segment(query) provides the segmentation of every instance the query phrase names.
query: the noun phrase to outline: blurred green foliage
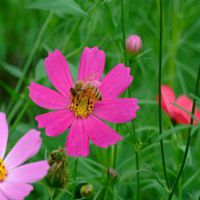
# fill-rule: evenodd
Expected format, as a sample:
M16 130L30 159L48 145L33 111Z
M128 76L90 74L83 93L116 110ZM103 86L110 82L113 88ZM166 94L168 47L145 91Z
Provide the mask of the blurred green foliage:
M29 128L38 128L34 118L39 113L44 113L45 111L32 103L29 99L27 87L32 80L51 87L43 67L43 60L49 51L60 49L68 60L74 77L76 76L81 52L85 46L97 46L106 52L106 63L105 74L119 62L123 62L121 25L120 16L120 0L114 0L39 0L35 1L27 0L1 0L0 14L0 110L7 114L11 131L9 141L9 149ZM74 158L69 158L69 172L71 176L68 181L68 186L66 190L56 191L47 187L44 182L35 184L35 189L27 199L49 200L49 195L58 194L56 199L69 199L74 185L78 188L82 183L91 183L94 187L94 194L92 199L136 199L136 173L140 173L141 179L141 198L150 200L165 199L167 194L164 182L159 145L158 124L156 99L157 89L158 50L159 42L159 22L158 1L148 0L125 0L125 25L126 35L137 34L141 36L143 43L142 52L135 59L131 66L134 77L132 96L139 98L141 108L135 121L137 139L134 144L140 144L139 156L140 160L140 171L136 172L135 161L134 145L130 143L129 132L131 128L131 124L124 124L117 126L118 132L124 137L124 141L117 145L116 169L119 174L118 182L112 187L107 177L107 168L111 167L111 162L113 147L106 149L101 149L91 144L91 152L89 158L80 158L78 164L78 173L76 181L73 176ZM173 87L177 95L182 94L191 95L194 91L195 79L199 62L200 46L199 38L200 32L200 4L199 0L170 0L164 2L164 19L163 24L164 28L163 59L163 82ZM200 156L199 149L200 137L197 126L194 130L188 161L178 188L175 199L183 200L198 200L200 196ZM165 114L163 114L163 121L165 145L165 150L167 161L167 170L172 184L182 157L188 127L179 125L174 128ZM41 151L33 160L43 159L46 153L65 145L66 133L55 138L46 137L42 129L43 145ZM23 84L16 89L19 82Z

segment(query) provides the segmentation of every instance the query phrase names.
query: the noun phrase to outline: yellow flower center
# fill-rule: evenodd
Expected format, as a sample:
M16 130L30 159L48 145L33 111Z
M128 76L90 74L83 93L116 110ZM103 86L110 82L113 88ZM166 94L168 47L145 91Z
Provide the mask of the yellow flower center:
M4 181L7 176L7 171L4 164L2 159L0 157L0 182Z
M75 83L74 88L73 86L70 90L70 99L71 103L69 107L70 110L74 113L76 117L85 118L90 114L91 114L94 108L94 105L96 101L102 100L102 97L100 92L96 86L89 82L87 83L81 82L83 81L79 81Z

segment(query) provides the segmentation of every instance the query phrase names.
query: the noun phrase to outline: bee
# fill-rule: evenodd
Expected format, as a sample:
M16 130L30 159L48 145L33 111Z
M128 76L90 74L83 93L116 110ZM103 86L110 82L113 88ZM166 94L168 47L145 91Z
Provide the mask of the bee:
M94 85L90 83L87 83L82 87L86 95L87 95L93 99L93 100L97 101L97 100L101 101L102 100L102 96L101 93L98 88L94 86Z
M84 83L83 81L79 81L75 83L74 87L70 88L70 96L71 104L69 105L69 109L78 117L86 118L89 114L91 114L94 108L95 101L99 101L102 100L102 96L100 91L99 91L97 87L95 87L92 83L88 82Z
M70 88L70 92L72 96L72 97L76 97L76 95L78 99L82 96L84 95L89 96L87 97L95 101L100 100L102 100L102 96L101 93L98 88L93 85L94 84L89 83L89 82L85 84L81 81L75 83L74 87Z

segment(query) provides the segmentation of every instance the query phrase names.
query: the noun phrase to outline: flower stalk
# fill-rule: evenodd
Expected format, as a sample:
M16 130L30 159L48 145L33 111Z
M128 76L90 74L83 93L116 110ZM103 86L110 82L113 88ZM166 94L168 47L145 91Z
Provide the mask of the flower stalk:
M159 97L158 95L159 104L158 108L159 126L159 132L161 136L162 134L162 119L161 102L161 89L162 73L161 75L162 69L162 39L163 35L162 31L163 27L163 4L162 0L160 0L160 9L159 7L160 15L160 28L159 33L160 31L159 38L159 62L158 69L159 67L158 74L158 89ZM162 164L164 173L165 180L168 188L169 190L169 183L167 174L166 165L164 150L163 138L162 140L161 138L160 143L160 147L162 160Z
M178 174L172 187L171 191L169 195L168 200L171 200L174 194L177 184L178 184L184 169L188 153L190 145L191 137L192 127L193 129L192 125L194 121L194 119L191 115L190 122L190 127L188 133L186 146L183 159L179 170L178 173ZM197 75L195 90L195 96L198 96L199 87L200 79L200 64L199 67ZM196 102L195 98L193 98L192 115L194 116L196 106Z
M127 59L126 40L125 28L124 19L124 4L123 0L121 0L121 21L122 33L123 45L124 61L125 65L127 66L128 62L127 64ZM139 166L140 168L139 163L139 151L136 150L136 147L135 149L135 157L136 165L137 175L136 173L137 179L136 177L137 183L137 200L141 199L140 198L140 183ZM135 141L135 127L133 119L131 122L132 130L131 132L130 130L130 136L133 140L133 144ZM128 95L130 99L131 97L131 90L132 86L131 84L128 90ZM132 61L132 59L130 59L129 64L130 68L131 67Z
M125 30L124 15L124 1L122 0L120 1L121 7L121 24L122 32L123 46L124 60L125 65L127 65L127 61L126 50L126 43L125 39L126 37Z

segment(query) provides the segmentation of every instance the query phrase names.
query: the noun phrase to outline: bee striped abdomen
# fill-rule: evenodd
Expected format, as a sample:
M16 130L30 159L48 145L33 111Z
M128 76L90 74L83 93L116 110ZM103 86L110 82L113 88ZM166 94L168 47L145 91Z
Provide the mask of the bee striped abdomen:
M74 87L70 89L70 91L71 97L70 95L71 103L69 109L78 117L86 118L89 114L91 114L94 108L94 105L96 101L98 101L102 100L102 96L100 91L99 91L97 87L96 87L90 83L83 84L85 83L82 82L77 82L74 86Z

